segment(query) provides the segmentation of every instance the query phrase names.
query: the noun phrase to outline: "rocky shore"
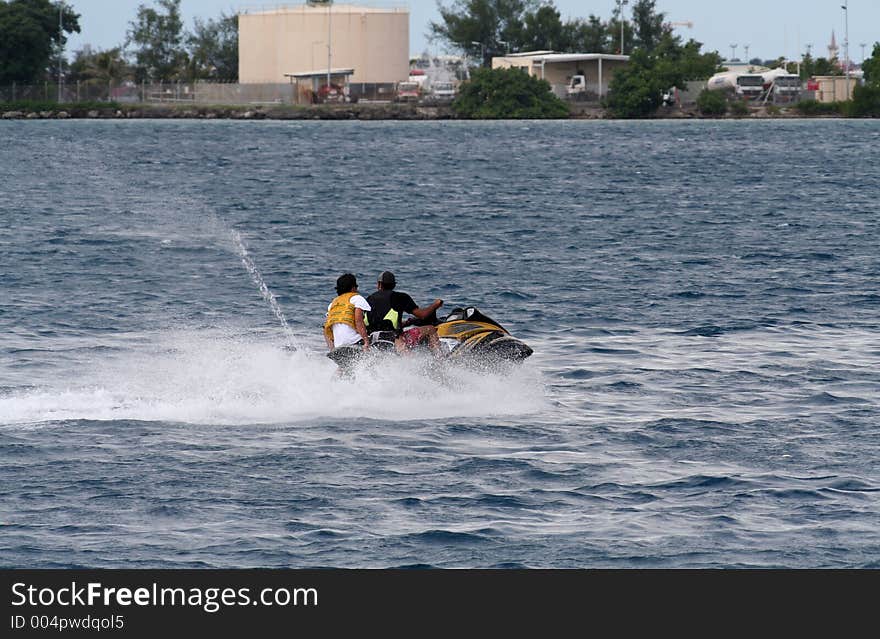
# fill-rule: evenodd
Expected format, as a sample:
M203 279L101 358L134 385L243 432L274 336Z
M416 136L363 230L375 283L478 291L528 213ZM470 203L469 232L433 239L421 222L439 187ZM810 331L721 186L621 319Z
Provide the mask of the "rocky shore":
M4 109L0 105L0 118L5 120L24 119L200 119L279 120L435 120L454 119L456 115L449 106L424 106L401 104L360 104L299 106L274 105L270 106L166 105L143 104L103 107L92 104L85 108L74 105L62 105L59 109L45 110L31 110L24 108Z
M340 105L289 106L285 105L228 106L166 105L144 104L103 106L92 104L87 106L63 105L56 109L31 110L23 107L4 109L0 104L0 117L4 120L31 119L222 119L245 120L443 120L462 119L448 106L425 106L410 104L376 103L359 103ZM792 108L751 107L748 113L740 115L727 114L721 119L764 118L799 118L804 116ZM711 119L699 113L695 106L662 107L653 118L657 119ZM570 119L611 119L610 115L601 106L576 104L571 105Z

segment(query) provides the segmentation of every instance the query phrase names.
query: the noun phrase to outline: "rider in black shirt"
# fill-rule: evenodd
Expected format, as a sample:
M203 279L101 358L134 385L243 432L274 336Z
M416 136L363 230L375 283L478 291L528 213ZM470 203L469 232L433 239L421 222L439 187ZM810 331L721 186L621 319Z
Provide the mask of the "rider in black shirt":
M367 301L372 310L367 313L367 329L370 334L379 331L393 331L396 337L395 345L399 353L423 343L428 343L436 355L440 353L439 342L436 329L432 324L437 321L436 312L443 304L442 299L437 299L426 308L420 308L408 294L395 291L396 281L394 274L389 271L385 271L380 274L377 284L378 290L368 297ZM402 316L406 313L416 317L415 322L411 319L404 321ZM417 325L404 332L404 327L413 323Z

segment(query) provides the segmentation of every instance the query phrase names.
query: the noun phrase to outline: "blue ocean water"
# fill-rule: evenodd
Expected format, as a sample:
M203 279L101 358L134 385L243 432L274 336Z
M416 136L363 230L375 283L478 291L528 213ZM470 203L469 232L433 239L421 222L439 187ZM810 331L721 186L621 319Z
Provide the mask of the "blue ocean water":
M0 565L7 567L474 567L587 568L880 567L880 125L877 121L511 122L208 122L202 121L0 121ZM446 309L474 304L535 348L533 357L509 374L452 370L444 382L426 374L419 359L400 361L340 381L325 354L319 327L339 273L353 271L366 292L385 268L418 303L442 297Z

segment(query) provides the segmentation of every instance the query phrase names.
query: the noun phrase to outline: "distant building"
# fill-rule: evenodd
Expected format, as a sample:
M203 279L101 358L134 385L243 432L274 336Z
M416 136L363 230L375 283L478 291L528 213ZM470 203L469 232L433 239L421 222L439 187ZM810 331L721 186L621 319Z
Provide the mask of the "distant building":
M623 55L599 54L592 53L588 54L555 53L550 51L535 51L492 57L492 68L522 68L532 76L548 81L554 93L560 97L566 97L566 89L573 75L580 75L585 77L589 94L597 98L607 95L609 83L615 72L625 66L629 60L629 56Z
M313 73L326 69L353 69L350 80L354 83L393 83L407 79L409 71L409 9L400 7L381 8L331 3L308 3L254 11L244 11L238 15L239 27L239 82L244 83L283 83L292 75Z
M817 101L825 103L844 101L852 98L853 92L859 81L857 78L851 77L848 81L846 76L815 76L808 84L808 90L812 90ZM847 91L847 81L850 85Z
M837 45L835 33L832 28L831 40L828 46L828 60L832 61L836 61L838 58L839 46Z

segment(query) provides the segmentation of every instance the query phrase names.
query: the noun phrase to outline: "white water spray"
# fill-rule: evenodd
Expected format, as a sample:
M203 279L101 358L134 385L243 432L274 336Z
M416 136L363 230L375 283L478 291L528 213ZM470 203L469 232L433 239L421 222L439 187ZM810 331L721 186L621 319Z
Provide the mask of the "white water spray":
M115 346L100 352L86 351L72 359L61 359L39 384L0 394L0 431L11 424L26 425L73 420L128 420L218 425L285 424L314 420L377 420L402 421L517 416L547 412L542 380L534 369L523 367L507 377L453 369L444 384L425 374L422 358L392 358L384 366L348 381L335 376L336 366L327 357L308 356L306 349L293 353L282 352L272 340L203 329L152 332L139 335L135 347L130 343L132 336L108 338L102 346Z
M276 297L269 289L251 256L243 239L237 230L232 229L231 234L237 252L243 265L249 273L253 281L258 287L264 300L269 304L274 314L281 324L284 331L288 348L295 351L301 350L296 342L293 333Z

